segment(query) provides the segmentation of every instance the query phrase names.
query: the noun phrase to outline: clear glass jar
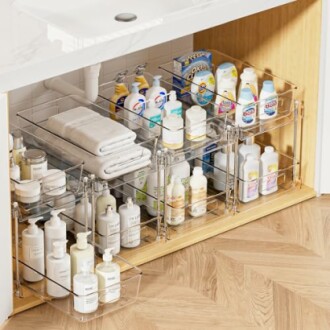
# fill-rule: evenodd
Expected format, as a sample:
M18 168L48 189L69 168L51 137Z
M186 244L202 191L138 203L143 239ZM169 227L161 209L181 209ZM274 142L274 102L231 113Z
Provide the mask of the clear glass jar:
M46 154L43 150L37 149L29 149L23 153L22 157L21 170L22 170L21 174L21 178L24 180L37 180L41 178L46 174L47 170L47 161Z

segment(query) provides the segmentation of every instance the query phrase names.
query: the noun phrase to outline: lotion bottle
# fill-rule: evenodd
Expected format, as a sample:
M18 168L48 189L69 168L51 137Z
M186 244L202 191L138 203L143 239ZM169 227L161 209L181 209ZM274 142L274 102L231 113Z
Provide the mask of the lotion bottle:
M203 171L201 167L195 167L193 170L193 174L190 179L190 205L189 212L192 217L198 217L204 215L207 211L207 178L203 175Z
M132 248L137 247L140 243L140 224L141 218L140 213L140 207L132 202L132 198L128 197L126 203L119 207L120 222L121 234L121 246L125 248Z
M115 88L115 93L110 99L110 115L111 119L116 120L122 119L115 114L119 114L122 116L123 109L125 100L128 95L129 95L129 91L125 83L124 82L127 72L127 71L120 73L116 76L115 81L116 81Z
M140 83L139 88L139 93L145 96L146 96L146 93L150 86L144 75L144 72L146 68L146 64L142 65L138 65L135 71L136 75L135 78L135 82L136 82Z
M29 282L34 282L41 281L44 277L38 273L44 274L45 263L44 254L44 234L43 230L39 228L35 223L39 220L44 218L43 217L39 217L35 218L30 218L28 221L29 225L22 233L22 252L23 262L27 265L33 269L25 266L23 268L23 279ZM33 271L36 270L37 272Z
M45 256L47 257L49 253L53 252L52 251L53 243L55 241L66 241L67 237L66 236L66 223L60 219L59 214L64 211L66 210L64 209L60 209L58 210L53 210L50 212L51 216L50 220L48 220L45 224L44 230L45 232Z
M85 262L83 262L79 270L79 273L74 275L73 280L73 292L75 293L74 298L74 310L80 313L86 314L91 313L96 311L98 307L98 280L97 276L91 272L89 264Z
M276 116L278 111L278 100L277 93L276 93L273 81L269 80L264 80L263 85L260 95L259 110L259 118L262 120L266 120L272 118Z
M191 97L194 103L200 106L205 106L210 103L213 97L214 92L215 88L215 80L213 75L211 71L204 70L202 71L196 72L192 81L191 86Z
M77 234L77 240L76 244L75 244L70 247L71 265L71 275L72 277L78 273L82 266L84 264L88 266L90 271L93 272L94 268L94 249L92 245L87 243L87 236L91 234L90 230L89 232L81 232Z
M155 103L154 99L149 99L147 108L144 113L143 118L143 136L146 138L150 138L160 136L161 132L162 113L160 108L157 107Z
M172 186L171 201L171 208L170 217L167 222L171 225L175 226L179 225L183 223L185 219L185 188L181 181L180 177L175 177L174 182Z
M146 95L146 99L151 100L149 99L153 99L155 102L156 107L160 109L161 110L163 110L167 100L167 93L166 89L160 86L160 80L162 76L160 75L155 75L153 78L153 84L151 88L147 90Z
M277 181L278 173L278 168L279 158L277 153L272 146L266 146L263 153L260 158L260 181L259 192L263 195L267 195L277 191L278 189Z
M110 190L106 181L103 184L103 186L102 195L97 198L96 201L96 220L100 214L104 213L104 210L108 207L106 206L111 205L112 208L115 212L117 209L117 204L116 200L114 196L110 194Z
M216 72L216 79L217 93L220 94L219 90L221 89L219 87L223 78L230 78L233 82L236 88L238 74L237 71L237 70L234 64L229 62L225 62L221 64L220 64L217 69Z
M238 169L242 168L241 167L241 165L244 161L248 153L253 155L255 159L259 160L260 159L261 149L259 145L255 143L254 142L254 137L249 137L243 142L245 143L241 143L238 148Z
M85 226L86 214L86 209L87 211L87 222L88 228L92 228L92 206L90 202L88 200L88 190L87 186L88 178L84 177L83 181L84 187L83 195L79 203L76 205L75 209L74 220L75 218L74 227L75 233L78 234L79 232L83 232L87 230Z
M235 123L240 127L245 127L254 125L256 121L256 105L254 102L253 94L249 88L243 88L241 91L238 101L237 108L236 106Z
M253 101L256 102L258 101L258 79L255 70L251 67L246 67L248 68L244 68L243 72L240 76L241 81L238 94L240 96L242 89L246 88L250 89L253 95Z
M219 191L226 191L227 177L227 166L229 166L229 172L230 176L234 176L235 160L235 156L234 152L233 152L230 147L229 158L229 165L227 164L228 156L227 152L227 148L222 148L221 150L215 153L214 158L214 167L215 165L214 173L213 188Z
M120 218L118 213L113 209L111 205L107 205L104 212L98 215L96 223L96 228L99 235L99 244L100 246L98 250L100 254L103 254L106 248L111 248L114 254L118 254L120 251Z
M60 298L70 295L71 285L71 274L70 256L66 252L66 246L67 240L63 241L54 241L52 245L52 253L48 254L46 258L46 273L48 278L54 281L54 282L47 279L47 294L53 297Z
M133 82L132 85L131 92L126 98L124 103L124 107L128 110L125 110L124 116L126 120L126 127L127 125L129 129L135 130L141 127L142 123L142 117L144 113L146 106L146 100L145 96L139 93L139 87L140 83L138 82Z
M231 78L227 77L223 77L218 86L218 91L214 104L214 116L217 116L223 114L228 113L233 110L235 110L236 104L236 88L235 83Z
M174 114L178 116L182 117L182 102L178 101L176 91L172 90L169 93L169 101L165 103L164 107L166 115L168 116L169 115Z
M113 256L114 252L110 247L104 250L103 258L103 262L97 265L95 271L96 276L97 275L98 279L99 301L103 303L113 303L120 299L120 287L121 289L120 280L120 269L119 265L112 261Z

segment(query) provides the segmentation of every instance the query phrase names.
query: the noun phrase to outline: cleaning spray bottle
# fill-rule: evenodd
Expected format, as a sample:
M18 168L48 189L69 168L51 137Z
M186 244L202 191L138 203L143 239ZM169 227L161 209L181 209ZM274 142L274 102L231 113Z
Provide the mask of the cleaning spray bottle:
M117 114L121 114L123 111L124 102L126 98L129 94L129 91L124 81L128 71L127 70L125 71L117 74L116 78L115 79L116 84L115 85L115 93L110 99L110 115L111 119L115 120L119 120L121 118L116 115Z
M59 214L64 211L66 210L64 209L60 209L58 210L53 210L50 212L51 216L50 220L48 220L45 224L45 256L47 257L48 254L52 252L53 242L56 241L65 241L66 239L66 223L60 219Z
M160 79L163 77L160 75L155 75L153 78L153 85L146 93L146 99L154 99L156 106L162 110L164 109L164 106L167 101L167 93L166 89L160 86Z
M103 262L96 266L95 272L98 277L98 282L99 298L100 302L105 303L113 303L120 298L120 269L119 265L112 261L114 252L112 248L108 248L104 250L103 258Z
M44 266L45 262L44 257L44 231L38 227L35 223L44 217L37 217L28 219L29 226L22 232L22 252L23 262L32 268L24 266L23 269L23 277L25 281L34 282L41 281L43 278L43 276L39 274L44 274Z
M136 75L135 78L135 82L139 82L140 83L139 88L139 93L145 96L146 96L146 93L150 86L144 75L144 72L146 68L146 63L142 65L138 65L135 70Z

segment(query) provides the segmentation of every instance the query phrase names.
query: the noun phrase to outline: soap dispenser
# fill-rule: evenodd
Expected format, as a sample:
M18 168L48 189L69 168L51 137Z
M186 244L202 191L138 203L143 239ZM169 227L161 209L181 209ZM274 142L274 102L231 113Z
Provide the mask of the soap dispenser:
M165 103L164 107L166 114L166 116L173 114L182 117L182 102L181 102L178 100L177 99L176 91L172 90L169 93L169 101Z
M39 274L44 274L45 263L44 262L44 234L42 229L38 228L37 224L35 223L44 217L37 217L28 219L29 226L22 232L22 246L23 262L30 267L23 266L23 277L25 281L34 282L41 281L43 278L43 276Z
M44 231L45 229L45 256L47 257L48 254L52 252L52 250L53 242L58 240L59 241L66 241L66 223L60 219L59 215L60 213L65 211L65 209L61 209L57 210L53 210L50 212L51 216L50 220L48 220L45 224Z
M118 264L112 262L113 255L114 253L112 248L108 248L104 250L103 258L103 262L96 266L95 272L98 277L98 282L99 298L100 302L105 303L113 303L117 301L120 297L120 268Z
M102 254L106 248L112 248L114 254L118 254L120 251L120 218L118 213L113 209L111 205L107 205L105 212L100 214L97 219L96 224L97 231L99 235L99 252Z
M71 275L72 277L79 272L84 262L85 264L89 266L90 271L93 272L94 266L94 249L92 245L87 243L87 236L91 234L90 230L87 232L82 232L77 234L77 240L76 244L75 244L70 247L71 265Z
M166 89L160 86L160 79L163 77L160 75L155 75L153 78L153 85L146 93L146 99L151 100L149 99L154 99L157 108L161 109L162 111L164 108L164 106L167 100L167 93Z
M144 65L139 65L137 66L135 71L136 75L135 78L135 82L139 82L140 83L139 88L139 93L145 96L147 91L149 88L150 87L149 84L144 75L144 72L146 68L146 64L142 64Z
M96 201L96 220L100 214L102 214L108 205L111 205L114 210L116 211L117 207L116 202L116 200L114 196L110 194L110 191L107 183L106 180L103 184L102 195L97 198Z
M46 258L46 273L48 278L47 281L47 294L53 297L59 298L67 296L70 294L71 286L71 275L70 256L66 252L66 246L67 240L62 241L54 241L52 245L52 253L48 254Z
M110 99L110 115L111 119L116 120L122 119L117 116L117 114L121 114L122 115L123 110L124 102L126 98L129 94L128 88L127 88L125 83L124 82L127 73L127 69L125 72L118 73L118 74L115 79L116 84L115 85L115 93Z

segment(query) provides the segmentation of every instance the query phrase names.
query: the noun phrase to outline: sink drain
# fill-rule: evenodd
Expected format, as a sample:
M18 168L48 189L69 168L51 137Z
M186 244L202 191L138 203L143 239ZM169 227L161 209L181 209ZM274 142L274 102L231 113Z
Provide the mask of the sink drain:
M115 16L115 20L121 22L131 22L137 19L137 16L135 14L131 13L120 13Z

